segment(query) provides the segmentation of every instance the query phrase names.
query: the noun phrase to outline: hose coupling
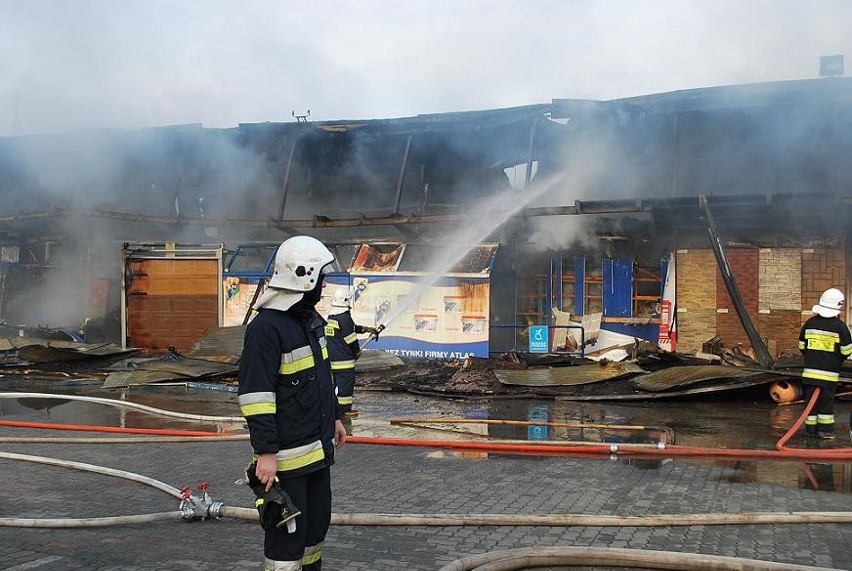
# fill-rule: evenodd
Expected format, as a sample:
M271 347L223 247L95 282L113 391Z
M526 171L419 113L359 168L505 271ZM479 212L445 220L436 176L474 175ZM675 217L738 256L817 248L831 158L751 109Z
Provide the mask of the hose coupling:
M209 485L206 481L198 484L198 489L201 493L200 497L193 494L189 486L185 486L181 491L182 500L179 506L183 519L193 521L197 520L218 519L222 517L223 503L218 501L214 501L208 492Z

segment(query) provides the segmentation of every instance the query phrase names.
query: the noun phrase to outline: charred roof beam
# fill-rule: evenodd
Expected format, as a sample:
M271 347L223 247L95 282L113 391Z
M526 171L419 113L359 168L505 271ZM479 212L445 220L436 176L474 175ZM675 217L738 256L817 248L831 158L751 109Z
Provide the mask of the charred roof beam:
M753 348L758 361L763 368L768 368L772 366L773 360L749 315L734 275L728 262L720 239L717 231L714 218L706 196L702 195L698 199L706 216L709 236L711 243L723 281L737 313L739 319L746 333Z

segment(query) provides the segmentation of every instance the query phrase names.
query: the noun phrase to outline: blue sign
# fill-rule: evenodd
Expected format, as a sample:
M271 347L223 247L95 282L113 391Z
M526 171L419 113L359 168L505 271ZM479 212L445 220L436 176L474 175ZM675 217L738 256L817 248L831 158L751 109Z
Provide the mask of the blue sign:
M549 350L549 332L547 326L529 326L529 352L534 353L547 353Z
M531 423L540 422L547 423L549 419L549 405L535 405L529 407L528 414L528 418ZM528 428L528 440L548 440L548 426L532 424Z

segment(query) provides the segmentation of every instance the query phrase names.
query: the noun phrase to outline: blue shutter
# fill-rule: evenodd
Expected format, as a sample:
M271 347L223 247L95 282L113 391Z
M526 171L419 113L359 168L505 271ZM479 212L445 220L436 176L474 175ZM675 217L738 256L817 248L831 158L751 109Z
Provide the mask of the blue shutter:
M603 317L632 317L633 283L633 260L602 259L602 284L603 306Z

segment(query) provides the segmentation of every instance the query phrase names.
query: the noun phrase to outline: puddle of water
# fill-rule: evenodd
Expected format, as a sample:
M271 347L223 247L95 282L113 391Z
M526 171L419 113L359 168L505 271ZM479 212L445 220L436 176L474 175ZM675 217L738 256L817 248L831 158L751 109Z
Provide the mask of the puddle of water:
M402 393L356 391L356 406L360 416L350 421L353 434L361 436L459 440L490 439L530 441L578 441L624 443L654 443L665 437L667 442L687 446L771 450L801 413L803 405L778 406L767 397L766 401L719 400L713 401L658 401L623 403L501 399L469 401L433 398ZM235 425L174 419L130 409L63 399L63 393L114 399L119 398L157 408L195 414L239 417L236 393L183 386L161 386L134 387L121 391L100 389L100 383L81 384L1 380L0 391L56 393L57 399L0 399L0 419L128 427L212 431L239 428ZM811 489L852 492L852 463L813 463L716 459L680 459L676 460L710 464L722 469L721 480L744 483L757 482ZM419 418L470 419L500 421L527 421L530 425L464 423L409 426L390 425L389 420ZM835 409L838 437L834 447L849 447L848 421L852 403L838 400ZM478 452L455 453L429 450L426 457L463 457L469 459L487 459L489 454ZM669 459L618 459L641 469L657 469ZM797 435L788 444L793 447L805 447L804 439ZM622 428L576 427L580 425L618 425ZM533 423L552 423L560 426L546 426Z

